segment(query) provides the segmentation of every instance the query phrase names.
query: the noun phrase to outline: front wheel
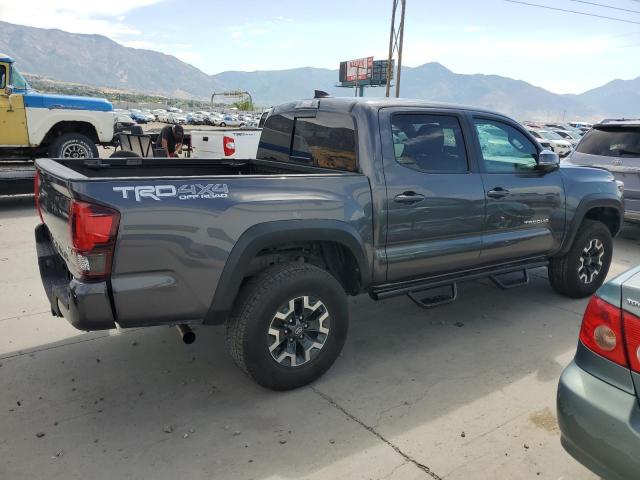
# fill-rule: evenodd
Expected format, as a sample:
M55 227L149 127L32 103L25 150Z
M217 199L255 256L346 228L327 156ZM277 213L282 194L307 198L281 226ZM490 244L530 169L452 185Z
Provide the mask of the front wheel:
M226 329L227 347L238 366L262 386L275 390L288 390L305 385L315 380L328 370L338 356L344 344L348 329L348 309L345 292L339 282L328 272L312 265L300 263L287 263L273 266L256 275L245 284L237 299Z
M549 266L549 277L552 288L561 294L573 298L583 298L592 295L603 283L608 273L612 259L613 245L612 235L608 228L601 222L592 220L584 220L569 251L565 256L552 259Z
M52 158L98 158L99 154L96 144L85 135L78 133L67 133L60 136L53 141L48 150L48 156Z
M218 125L221 127L226 127L226 123L224 122L222 122Z

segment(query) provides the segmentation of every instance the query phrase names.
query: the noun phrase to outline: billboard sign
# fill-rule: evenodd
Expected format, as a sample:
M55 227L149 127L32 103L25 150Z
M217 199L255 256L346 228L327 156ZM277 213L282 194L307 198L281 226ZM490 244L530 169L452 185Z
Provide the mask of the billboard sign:
M340 82L350 82L358 80L370 80L372 75L373 67L373 57L367 57L363 58L342 62L340 72Z
M382 86L387 84L387 70L388 60L378 60L372 61L371 57L358 60L340 62L339 78L340 86L345 87L352 87L358 85ZM391 78L393 78L394 63L392 60ZM358 80L356 82L356 76L359 70ZM363 65L367 65L366 71Z

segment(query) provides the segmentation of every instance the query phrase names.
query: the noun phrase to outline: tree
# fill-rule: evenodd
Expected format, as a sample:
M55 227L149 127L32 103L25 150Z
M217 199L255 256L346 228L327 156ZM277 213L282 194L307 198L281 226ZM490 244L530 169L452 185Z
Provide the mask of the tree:
M247 99L239 101L233 103L234 108L235 107L241 111L253 111L254 107L251 101Z

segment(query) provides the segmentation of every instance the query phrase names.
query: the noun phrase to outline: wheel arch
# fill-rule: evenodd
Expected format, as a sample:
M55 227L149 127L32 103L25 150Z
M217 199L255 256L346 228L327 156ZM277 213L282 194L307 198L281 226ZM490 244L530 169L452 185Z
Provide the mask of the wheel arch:
M45 147L49 146L57 138L64 134L71 133L79 133L85 135L95 143L99 143L99 137L95 126L90 122L86 121L66 120L62 120L51 126L41 141L40 146Z
M617 235L622 227L624 215L624 208L622 203L618 198L608 197L603 197L599 194L592 194L585 197L580 203L576 209L572 219L570 219L564 244L559 254L561 256L568 253L575 239L581 225L585 219L599 221L606 225L614 238Z
M365 290L370 285L371 275L369 263L364 244L356 229L350 225L337 220L287 220L263 223L253 226L243 233L234 246L226 262L216 288L212 302L204 321L205 325L223 323L231 309L245 279L261 271L260 265L256 266L254 262L264 252L284 244L305 247L313 246L320 248L325 262L325 269L338 279L347 293L356 294ZM267 263L265 268L274 263Z

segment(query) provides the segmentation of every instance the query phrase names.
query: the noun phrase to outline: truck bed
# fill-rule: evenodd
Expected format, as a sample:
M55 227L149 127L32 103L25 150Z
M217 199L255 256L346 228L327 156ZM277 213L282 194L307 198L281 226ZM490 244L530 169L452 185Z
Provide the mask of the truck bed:
M151 178L166 177L170 178L251 175L313 174L354 175L352 173L289 163L252 159L192 159L169 158L124 158L120 159L43 159L38 161L44 165L48 165L50 169L62 172L59 167L64 167L75 172L74 179L79 179L84 177L92 179L103 178L113 179L118 178Z
M38 173L38 203L45 224L39 238L44 267L70 262L73 257L69 218L72 202L86 202L116 210L120 216L110 277L84 282L66 278L64 268L42 275L53 278L47 291L54 312L62 309L77 327L86 330L147 325L213 322L224 320L228 306L220 300L214 302L214 294L224 269L233 272L248 265L251 259L235 264L229 259L236 245L246 245L264 228L278 236L291 229L278 243L283 248L301 232L312 231L315 238L334 240L335 234L329 232L328 225L337 225L354 238L359 237L367 246L372 244L371 190L368 178L362 174L252 159L237 161L165 158L161 159L136 158L132 159L76 160L40 159L35 162ZM79 288L91 289L91 293L82 297L97 302L83 305L73 303L74 293Z

